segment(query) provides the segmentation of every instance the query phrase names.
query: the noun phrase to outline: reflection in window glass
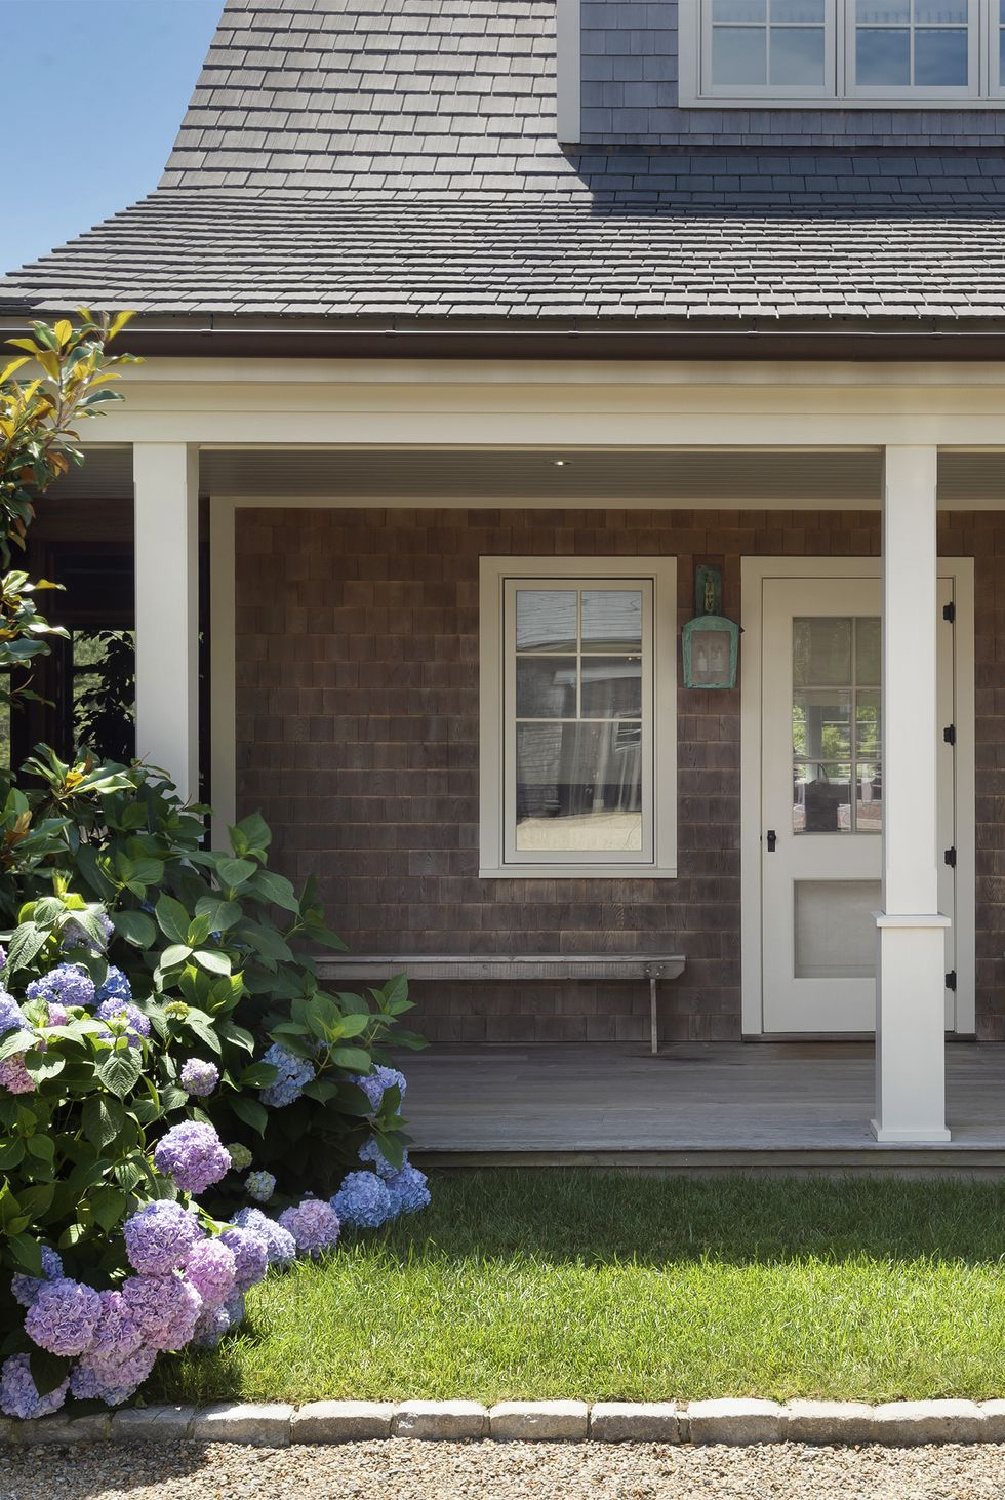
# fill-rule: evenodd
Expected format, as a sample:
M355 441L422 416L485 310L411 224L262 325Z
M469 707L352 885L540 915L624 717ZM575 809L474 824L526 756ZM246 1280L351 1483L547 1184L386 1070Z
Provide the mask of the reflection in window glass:
M881 758L880 620L863 618L848 619L813 617L793 621L793 684L792 717L793 774L793 829L795 833L852 832L881 832Z
M826 34L826 0L770 0L770 6L763 0L712 0L712 79L713 85L763 87L769 83L776 86L822 88L825 81Z
M969 0L857 0L855 38L856 83L864 87L967 88L969 80Z
M575 590L522 590L517 591L516 614L517 651L547 651L575 648L577 636L577 616L578 596Z

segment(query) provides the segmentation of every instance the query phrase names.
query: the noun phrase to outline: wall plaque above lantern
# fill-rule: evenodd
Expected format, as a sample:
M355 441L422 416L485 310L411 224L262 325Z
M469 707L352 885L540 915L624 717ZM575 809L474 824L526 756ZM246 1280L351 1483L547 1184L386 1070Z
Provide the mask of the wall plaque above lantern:
M684 682L686 687L713 689L731 688L735 685L738 647L739 625L721 616L722 575L721 568L700 564L696 569L695 586L696 616L684 625L682 639Z

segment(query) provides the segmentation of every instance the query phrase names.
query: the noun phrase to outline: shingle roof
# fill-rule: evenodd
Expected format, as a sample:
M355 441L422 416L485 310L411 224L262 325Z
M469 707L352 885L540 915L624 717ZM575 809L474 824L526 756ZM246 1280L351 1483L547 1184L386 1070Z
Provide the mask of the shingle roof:
M0 310L126 305L150 314L312 315L357 324L407 320L621 320L1005 318L1005 157L992 151L609 150L563 153L555 138L553 0L229 0L159 190L41 261L0 281Z

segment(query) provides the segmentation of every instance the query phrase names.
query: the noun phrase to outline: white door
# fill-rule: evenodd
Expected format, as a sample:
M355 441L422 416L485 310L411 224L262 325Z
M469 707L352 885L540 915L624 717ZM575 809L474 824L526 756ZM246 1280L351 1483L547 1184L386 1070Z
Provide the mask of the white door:
M879 578L765 578L763 598L762 673L762 831L763 1029L770 1033L864 1033L875 1029L875 967L877 939L873 913L881 907L881 848L883 801L881 750L881 586ZM939 732L939 833L945 850L954 844L954 750ZM939 622L939 725L953 722L952 624ZM940 865L940 912L955 916L954 869ZM952 580L940 580L939 608L952 598ZM947 989L947 1029L955 1027L955 996ZM947 931L946 973L953 971L953 928Z

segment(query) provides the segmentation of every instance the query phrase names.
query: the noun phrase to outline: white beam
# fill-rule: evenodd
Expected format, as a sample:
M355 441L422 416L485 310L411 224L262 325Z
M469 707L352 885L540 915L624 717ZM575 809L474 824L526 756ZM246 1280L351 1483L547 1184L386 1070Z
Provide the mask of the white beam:
M136 751L138 758L167 770L184 799L195 800L198 795L198 451L182 443L137 443L133 451L135 534L136 658Z
M936 631L937 627L936 448L930 445L886 448L883 511L883 911L878 915L877 1011L877 1115L872 1125L879 1141L936 1142L950 1139L945 1120L944 994L944 929L950 920L937 913L938 887L936 811Z

